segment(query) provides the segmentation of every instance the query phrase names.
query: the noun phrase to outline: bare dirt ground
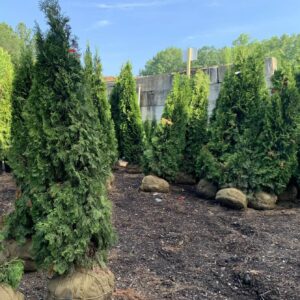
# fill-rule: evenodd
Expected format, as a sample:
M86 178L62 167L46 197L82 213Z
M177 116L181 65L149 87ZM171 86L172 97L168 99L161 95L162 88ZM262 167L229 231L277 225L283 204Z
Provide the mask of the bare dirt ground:
M153 300L172 299L176 300L211 299L300 299L300 208L285 209L281 207L273 211L257 211L250 209L243 211L235 211L219 206L216 202L199 199L195 194L192 187L182 186L173 186L171 193L155 195L138 191L143 175L128 174L123 171L117 171L115 183L110 193L110 197L114 204L114 223L119 235L119 242L110 252L109 266L116 276L117 291L115 299L138 299ZM29 300L44 299L46 289L47 277L42 273L30 273L25 275L20 288ZM15 187L9 175L1 175L0 180L0 216L12 209Z

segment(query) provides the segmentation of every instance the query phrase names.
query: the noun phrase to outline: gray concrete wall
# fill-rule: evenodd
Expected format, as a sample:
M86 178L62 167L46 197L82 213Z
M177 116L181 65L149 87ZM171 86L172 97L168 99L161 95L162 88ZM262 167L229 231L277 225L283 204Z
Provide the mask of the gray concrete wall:
M163 111L164 104L168 94L172 87L173 74L164 74L162 75L158 75L137 77L136 80L137 92L143 121L147 120L160 119ZM231 66L216 66L202 69L210 78L210 86L208 112L211 114L216 104L216 101L220 92L221 86L227 70ZM267 58L265 61L265 77L268 89L271 87L271 78L277 68L277 62L275 58ZM107 83L108 94L110 94L115 82L111 81Z

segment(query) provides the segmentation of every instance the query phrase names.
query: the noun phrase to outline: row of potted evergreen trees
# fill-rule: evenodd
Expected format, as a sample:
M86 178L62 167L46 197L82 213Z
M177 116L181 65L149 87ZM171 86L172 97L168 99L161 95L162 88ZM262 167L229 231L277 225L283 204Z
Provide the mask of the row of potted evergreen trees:
M213 116L208 121L208 100L209 80L201 70L190 79L183 75L174 75L172 89L167 99L161 121L154 125L147 123L143 126L136 93L134 77L129 62L123 67L111 95L111 102L107 100L105 83L102 77L101 62L97 54L93 57L88 46L82 68L76 42L72 37L68 18L63 15L56 0L46 0L40 5L47 18L49 29L45 34L37 26L36 35L36 53L31 52L33 48L25 45L14 78L12 100L11 150L8 157L19 188L15 211L7 218L5 234L6 239L15 239L21 242L32 240L34 258L38 266L60 275L69 273L77 267L92 268L95 263L102 265L106 258L106 252L117 238L111 223L111 207L107 197L106 185L117 157L123 158L131 164L142 165L146 174L154 174L170 181L176 181L181 173L189 175L196 179L205 178L219 186L234 186L248 193L263 191L281 193L293 178L298 178L298 118L300 101L293 77L289 70L279 70L274 75L271 96L265 85L263 69L263 55L258 46L250 51L241 46L235 49L235 63L226 74ZM14 264L17 273L22 269Z
M289 67L276 71L272 79L272 91L267 90L264 74L264 63L263 54L259 46L248 48L240 46L235 49L235 59L234 63L227 72L214 110L209 120L207 114L208 81L203 73L197 73L195 77L190 80L183 75L175 75L173 83L173 88L167 99L162 118L152 133L152 138L148 139L146 150L144 154L144 168L146 172L154 174L170 181L176 181L176 177L181 171L191 175L197 180L205 178L218 187L236 187L248 194L261 191L278 194L282 193L291 181L296 182L298 175L299 131L299 117L300 99L293 75Z

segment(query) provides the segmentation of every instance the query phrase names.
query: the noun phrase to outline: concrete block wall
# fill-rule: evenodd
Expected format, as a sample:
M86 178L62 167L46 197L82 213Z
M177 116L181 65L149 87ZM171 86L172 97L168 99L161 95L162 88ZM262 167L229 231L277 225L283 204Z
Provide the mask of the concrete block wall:
M137 93L143 121L147 120L159 120L162 114L164 105L168 94L172 87L173 74L163 74L161 75L145 76L137 77L136 79ZM227 66L215 66L202 69L210 77L210 87L208 111L210 116L215 106L217 98L218 98L225 75L226 71L231 67L227 64ZM277 62L275 58L267 58L265 61L265 76L267 87L271 89L271 78L277 68ZM108 81L107 86L108 94L110 94L114 84L114 81Z

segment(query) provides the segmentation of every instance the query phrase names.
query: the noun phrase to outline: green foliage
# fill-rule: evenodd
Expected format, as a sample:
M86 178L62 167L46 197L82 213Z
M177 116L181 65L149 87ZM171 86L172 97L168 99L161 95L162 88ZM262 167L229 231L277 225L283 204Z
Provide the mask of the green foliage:
M292 67L294 71L300 69L300 34L276 36L261 41L253 40L246 34L241 34L237 39L233 41L231 47L215 48L217 47L205 45L198 50L198 56L197 60L192 62L192 66L198 68L203 67L207 67L215 65L230 64L234 62L234 51L236 47L243 46L250 49L254 47L258 44L263 48L264 57L273 57L277 58L279 68L283 68L288 64ZM141 75L149 75L174 72L179 71L185 68L181 58L182 54L182 50L175 48L168 48L162 51L161 51L151 60L146 63L145 69L140 72Z
M157 53L151 60L147 61L144 70L140 71L140 75L146 76L147 75L161 74L182 71L180 70L184 69L184 65L182 55L182 50L177 48L171 47L170 48L166 48L166 49Z
M294 83L286 73L282 71L276 72L273 79L274 88L272 97L268 96L265 86L263 70L263 58L259 48L250 53L242 46L236 50L236 62L226 76L210 125L210 140L198 157L198 166L200 170L200 174L222 186L232 186L237 187L247 192L264 191L279 193L285 188L295 170L297 163L296 152L297 117L299 110L299 97Z
M18 287L23 275L24 265L22 261L17 259L16 259L11 260L11 261L0 264L0 283L4 283L9 285L14 288Z
M10 137L11 115L11 99L13 76L13 67L10 56L4 49L0 47L0 161L6 159L10 143Z
M189 174L196 176L195 169L197 158L203 146L203 145L207 143L207 134L208 112L208 102L209 84L209 80L208 76L201 71L198 71L192 79L192 93L191 100L189 104L189 118L187 126L186 138L185 155L184 171Z
M218 49L214 47L206 46L204 46L198 50L198 56L196 61L191 63L193 67L206 67L216 65L228 64L232 62L232 57L231 59L232 53L232 49L228 47L223 47L225 48Z
M142 119L137 97L135 80L133 76L131 64L128 62L123 66L119 76L111 94L111 103L112 115L115 125L118 142L118 148L120 157L133 164L141 164L142 155L144 148L144 133Z
M69 19L61 14L60 8L56 0L47 0L42 2L41 7L47 18L49 29L44 35L37 26L36 42L37 46L37 57L34 69L33 83L24 113L30 141L26 149L28 160L28 184L17 201L16 209L9 218L9 237L22 239L28 236L32 236L35 259L40 267L51 270L59 274L67 273L75 266L88 267L97 262L102 264L105 259L107 250L115 240L115 236L111 221L111 205L107 198L105 185L109 172L106 155L103 146L103 128L99 121L99 113L94 101L85 91L86 84L83 80L83 72L77 52L76 42L71 38Z
M259 49L251 54L246 53L244 47L237 50L234 66L227 72L221 90L211 121L209 129L210 133L210 138L208 143L199 156L198 161L198 167L200 167L200 177L204 176L218 184L222 185L233 185L240 188L247 189L250 183L247 177L247 174L243 174L242 170L246 172L251 159L248 154L252 147L250 138L259 132L258 131L262 117L262 108L267 100L267 92L265 87L263 69L263 60ZM246 133L251 132L249 137L245 138ZM243 156L243 160L237 160L242 158Z
M19 23L17 26L16 30L13 30L10 26L5 23L0 23L0 46L8 52L14 65L18 65L19 61L24 45L24 44L28 43L29 40L32 40L31 31L32 30L28 29L24 23ZM32 46L33 48L33 43Z
M149 120L144 121L143 125L145 134L146 142L147 145L149 145L154 134L157 124L156 120L155 119L151 120L153 121Z
M24 109L26 101L27 101L32 84L33 74L33 55L31 45L25 45L20 57L19 62L15 69L15 74L13 83L12 102L12 113L11 136L11 147L9 155L9 162L18 184L20 188L25 182L27 174L27 160L25 152L28 143L30 143L24 117Z
M12 260L5 262L0 262L0 284L7 284L14 288L18 287L23 275L23 269L24 269L22 261L17 259L12 259ZM4 237L0 232L0 253L3 249L3 241Z
M100 59L96 53L93 60L89 46L88 45L85 55L85 67L84 71L85 89L88 97L92 99L95 106L97 109L101 128L102 126L103 136L103 149L105 149L104 153L107 157L108 166L111 167L116 162L117 158L117 142L115 132L114 125L111 114L111 107L107 97L106 84L102 76L102 67Z
M146 173L152 173L171 181L175 179L178 173L182 168L184 153L186 142L186 131L189 111L188 107L191 97L191 87L189 79L183 75L175 74L173 81L173 86L167 98L164 109L161 122L157 126L152 139L151 144L145 152L145 169Z

